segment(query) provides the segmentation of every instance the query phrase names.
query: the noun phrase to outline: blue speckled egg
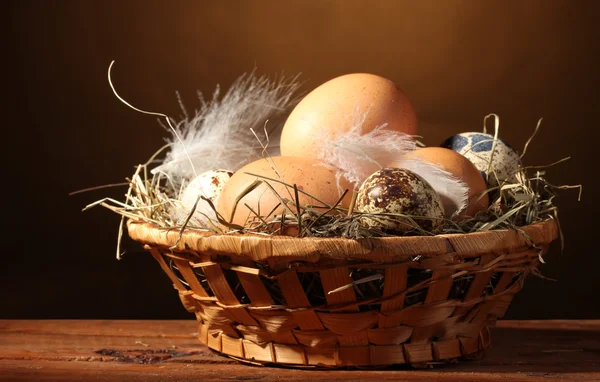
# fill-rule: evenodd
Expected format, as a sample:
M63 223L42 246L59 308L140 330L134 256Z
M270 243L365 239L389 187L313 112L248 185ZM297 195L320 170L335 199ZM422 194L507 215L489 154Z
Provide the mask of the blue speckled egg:
M510 145L500 139L497 140L494 152L492 158L492 148L494 144L494 137L489 134L474 132L466 132L448 138L441 146L457 152L469 159L477 168L482 174L487 183L490 187L494 187L505 182L512 183L516 181L515 175L519 169L520 163L520 157ZM490 167L490 157L492 162Z

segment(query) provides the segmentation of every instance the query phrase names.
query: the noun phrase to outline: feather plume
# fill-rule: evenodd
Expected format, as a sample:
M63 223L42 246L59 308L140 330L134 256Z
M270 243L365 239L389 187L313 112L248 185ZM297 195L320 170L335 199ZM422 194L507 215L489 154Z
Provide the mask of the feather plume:
M337 170L338 186L340 178L343 177L354 185L357 190L368 176L384 167L387 163L396 158L400 157L404 154L413 150L417 147L413 136L403 133L386 129L387 124L380 125L373 130L363 134L363 127L368 111L362 115L355 113L350 130L332 137L323 135L315 137L315 151L319 160Z
M184 117L180 122L174 122L174 131L167 142L171 145L162 163L151 171L155 174L161 172L177 183L186 178L190 179L197 175L209 170L222 169L233 171L254 160L261 158L263 149L250 129L261 132L269 119L280 117L299 99L294 95L299 87L298 76L290 78L281 77L271 80L265 76L257 77L253 71L238 78L221 99L218 85L211 100L207 102L199 92L201 106L191 118L182 105ZM281 124L270 126L271 132L264 129L266 135L277 135L276 130L280 129ZM270 155L276 155L278 148L271 149ZM269 136L261 137L268 141Z
M423 161L413 157L406 159L401 157L397 160L392 161L387 165L390 167L404 168L413 172L420 176L431 185L441 198L445 209L445 216L450 217L458 214L468 206L468 198L469 188L465 183L448 172L437 166L429 162Z

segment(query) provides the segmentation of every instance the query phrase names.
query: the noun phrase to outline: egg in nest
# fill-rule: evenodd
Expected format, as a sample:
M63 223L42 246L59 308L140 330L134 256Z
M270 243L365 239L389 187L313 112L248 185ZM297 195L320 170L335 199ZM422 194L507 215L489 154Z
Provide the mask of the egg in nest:
M202 196L211 201L215 205L225 185L229 180L234 172L219 169L207 171L194 178L184 189L179 196L179 200L182 208L177 210L177 219L179 223L183 223L191 212L192 208L196 203L196 208L190 220L191 225L196 226L206 226L209 220L216 224L217 221L215 212L208 202L199 197Z
M314 142L318 139L331 139L358 127L361 134L366 134L385 124L385 129L415 135L417 130L417 117L413 106L407 95L391 81L387 79L376 75L363 73L355 73L337 77L319 86L304 97L294 109L286 121L282 131L280 142L281 156L317 157L314 151Z
M261 159L251 163L238 170L226 184L219 199L217 209L224 218L234 224L244 226L251 220L258 220L256 213L264 219L272 220L275 215L281 215L284 210L280 198L290 200L289 206L291 211L285 210L288 217L292 212L296 214L294 189L276 181L266 180L255 175L278 180L291 186L295 185L300 192L298 199L300 206L312 206L318 212L325 212L328 208L322 208L322 202L332 207L338 201L345 189L352 190L352 185L340 178L339 188L336 177L336 171L324 165L315 159L307 158L279 156L273 156L269 161ZM338 207L348 208L351 197L349 191ZM257 179L263 181L249 192L243 195ZM269 186L263 182L268 182Z
M382 229L394 233L405 233L416 229L415 223L423 230L432 233L439 233L444 226L444 208L441 198L431 186L424 179L413 172L406 169L396 168L384 168L368 177L361 186L357 194L356 209L359 213L370 214L401 214L409 216L414 222L404 217L379 215L362 216L361 221L369 227Z
M489 134L473 132L468 132L456 135L449 138L442 144L442 147L448 148L461 154L471 161L480 172L490 187L495 187L506 182L511 183L516 183L516 175L519 170L521 162L520 157L511 146L499 138L494 143L494 136Z

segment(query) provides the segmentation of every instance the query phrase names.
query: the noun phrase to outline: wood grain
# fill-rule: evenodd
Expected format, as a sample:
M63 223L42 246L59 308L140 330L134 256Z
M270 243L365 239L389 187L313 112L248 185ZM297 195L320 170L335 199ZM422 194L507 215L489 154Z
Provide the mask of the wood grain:
M588 380L600 380L600 320L554 321L499 321L498 326L492 329L492 347L482 360L465 362L454 365L441 365L431 370L413 370L401 365L381 370L307 370L249 366L216 354L199 342L196 321L113 321L91 320L0 320L0 381L67 381L71 380L106 381L138 380L153 381L230 380L258 380L263 381L286 380L298 381L310 379L329 380L400 379L410 381L441 380L446 381L466 381L517 380L538 381L555 378L577 381Z

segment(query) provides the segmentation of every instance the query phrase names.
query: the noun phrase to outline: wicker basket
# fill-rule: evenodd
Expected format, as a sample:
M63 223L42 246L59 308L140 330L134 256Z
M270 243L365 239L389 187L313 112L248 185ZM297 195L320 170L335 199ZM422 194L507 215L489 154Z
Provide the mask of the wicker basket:
M366 239L269 237L252 235L213 235L187 230L178 244L179 231L158 228L145 223L128 221L128 232L133 239L144 244L173 282L186 309L195 313L199 324L199 339L210 348L239 360L263 364L272 363L281 365L335 367L404 364L420 367L431 364L481 356L490 345L489 327L505 313L514 295L523 285L524 279L558 234L556 221L549 220L525 227L521 231L505 230L427 237L396 237ZM372 275L380 287L380 295L364 294L356 283L356 270Z

